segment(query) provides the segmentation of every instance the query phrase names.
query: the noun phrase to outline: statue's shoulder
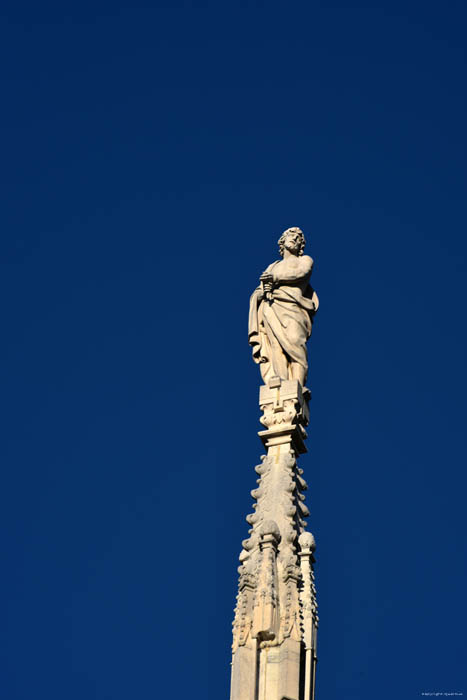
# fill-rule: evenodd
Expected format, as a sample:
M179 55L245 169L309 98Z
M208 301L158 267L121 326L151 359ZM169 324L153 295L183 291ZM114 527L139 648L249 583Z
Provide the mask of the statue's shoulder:
M268 266L265 271L265 273L271 272L275 266L277 266L281 261L282 260L277 260L268 265Z
M312 268L314 263L313 259L310 256L306 255L302 255L300 259L301 264L307 271L311 271Z

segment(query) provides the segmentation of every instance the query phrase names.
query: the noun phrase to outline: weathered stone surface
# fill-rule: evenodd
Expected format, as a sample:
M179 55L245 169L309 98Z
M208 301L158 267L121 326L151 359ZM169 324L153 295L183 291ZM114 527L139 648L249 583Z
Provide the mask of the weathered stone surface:
M259 477L251 495L254 500L253 512L245 517L250 527L240 553L239 584L233 627L231 700L314 700L316 659L316 640L318 620L313 568L315 543L313 535L305 530L309 511L304 502L307 485L297 464L298 455L305 452L306 427L309 422L309 390L304 387L308 366L305 343L311 332L311 322L318 305L317 296L308 284L313 262L308 256L303 256L304 238L300 229L288 229L279 240L283 261L271 265L261 277L261 284L252 297L250 309L250 341L255 361L259 362L264 384L260 389L261 422L264 429L258 432L266 451L255 470Z
M309 411L308 404L309 392L303 390L298 380L283 380L276 378L267 385L260 386L260 407L263 412L260 422L268 429L258 432L266 448L270 448L280 445L285 445L300 454L306 452L305 441L307 434L305 428L309 421Z
M312 257L303 254L305 239L302 231L296 227L285 230L278 242L280 253L283 259L270 264L260 278L260 285L253 293L250 302L249 327L249 342L252 347L254 361L259 364L263 381L267 383L276 376L284 380L295 379L305 386L308 368L306 343L311 334L313 318L318 308L319 302L316 293L309 284L313 266Z
M251 526L248 537L242 544L239 586L233 631L233 671L232 700L257 700L263 697L267 700L281 700L285 697L295 700L303 700L299 683L301 677L309 687L314 677L316 650L317 609L312 566L313 562L314 538L305 529L303 494L307 487L297 463L296 455L287 442L270 448L256 469L259 476L257 489L253 489L254 512L247 516L247 521ZM256 695L251 696L250 676L247 671L255 647L254 661L258 666ZM240 651L245 646L251 651Z

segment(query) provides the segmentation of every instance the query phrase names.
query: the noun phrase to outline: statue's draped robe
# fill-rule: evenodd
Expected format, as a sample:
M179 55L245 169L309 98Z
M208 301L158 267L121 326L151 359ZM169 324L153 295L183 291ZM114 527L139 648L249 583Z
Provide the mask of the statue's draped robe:
M251 296L249 318L249 342L252 346L253 360L260 365L263 381L267 382L273 376L278 376L284 379L290 379L290 362L297 363L303 367L303 374L306 379L308 365L306 343L311 333L313 317L318 307L318 298L312 287L308 284L303 294L300 286L285 283L274 287L269 296L269 300L261 299L261 286L256 289ZM269 266L265 272L270 274L278 261Z

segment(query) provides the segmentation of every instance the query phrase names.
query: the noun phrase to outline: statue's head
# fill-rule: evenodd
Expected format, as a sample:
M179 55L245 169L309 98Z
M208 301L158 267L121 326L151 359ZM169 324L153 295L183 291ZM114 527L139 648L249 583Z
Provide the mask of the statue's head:
M284 231L278 241L280 255L283 257L285 248L297 255L302 255L303 253L306 241L303 233L301 229L297 227L291 227Z

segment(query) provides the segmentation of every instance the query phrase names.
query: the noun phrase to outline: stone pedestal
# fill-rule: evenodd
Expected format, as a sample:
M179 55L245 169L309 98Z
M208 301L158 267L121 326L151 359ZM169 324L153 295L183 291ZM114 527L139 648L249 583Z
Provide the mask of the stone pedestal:
M263 412L260 422L268 429L258 432L269 455L270 448L282 446L299 454L306 453L305 441L307 434L305 428L309 421L308 398L297 380L282 380L276 377L267 384L260 387L260 407Z
M267 451L255 469L258 475L257 486L251 493L255 503L247 521L251 525L248 538L243 541L239 571L239 589L233 627L233 646L231 700L313 700L316 657L316 634L318 621L313 572L314 538L304 530L309 512L304 502L307 485L297 464L297 456L305 451L306 426L309 420L308 400L309 392L303 389L298 381L273 379L260 389L261 422L265 428L258 433Z

